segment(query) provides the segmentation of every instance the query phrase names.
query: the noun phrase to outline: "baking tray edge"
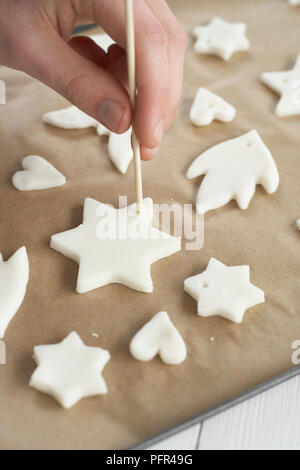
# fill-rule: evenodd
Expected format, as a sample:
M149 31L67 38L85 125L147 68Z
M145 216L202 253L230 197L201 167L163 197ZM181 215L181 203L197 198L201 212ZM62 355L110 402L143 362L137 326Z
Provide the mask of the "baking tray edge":
M174 435L183 431L221 413L258 395L300 374L300 366L298 366L257 386L242 394L235 397L224 403L193 418L170 429L165 431L154 437L144 441L137 445L128 450L144 450L160 442L173 436Z

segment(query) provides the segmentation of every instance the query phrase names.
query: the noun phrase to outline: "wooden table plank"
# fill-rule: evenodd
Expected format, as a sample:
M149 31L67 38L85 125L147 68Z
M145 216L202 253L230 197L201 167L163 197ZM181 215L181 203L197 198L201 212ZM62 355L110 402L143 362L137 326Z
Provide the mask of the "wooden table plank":
M300 450L300 408L299 404L300 390L300 376L297 376L239 405L208 420L201 425L197 425L157 444L148 450L190 450L194 449L203 450Z
M296 377L231 409L203 423L198 450L296 450L300 450L300 408L299 404L300 390L300 377Z
M179 433L172 437L160 442L154 446L149 448L148 450L193 450L197 448L199 443L199 438L201 425L199 424L188 429L180 433Z

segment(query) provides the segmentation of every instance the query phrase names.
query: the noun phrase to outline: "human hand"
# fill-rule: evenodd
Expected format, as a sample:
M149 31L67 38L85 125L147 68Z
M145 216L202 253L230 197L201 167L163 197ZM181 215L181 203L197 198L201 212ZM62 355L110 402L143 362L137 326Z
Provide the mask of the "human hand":
M165 131L169 128L177 114L181 94L184 57L186 45L186 35L164 0L134 0L136 39L136 52L138 96L135 117L132 113L128 92L126 57L125 0L0 0L0 64L23 71L38 79L61 94L69 101L113 131L119 133L125 132L134 120L135 130L141 145L143 159L148 160L154 157ZM100 25L117 42L106 53L90 39L86 37L77 37L71 38L74 25L83 18Z

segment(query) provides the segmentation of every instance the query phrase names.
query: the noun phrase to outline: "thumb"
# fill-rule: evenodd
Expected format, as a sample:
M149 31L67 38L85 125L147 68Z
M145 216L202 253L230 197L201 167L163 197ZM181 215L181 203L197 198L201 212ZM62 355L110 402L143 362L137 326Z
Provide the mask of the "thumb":
M122 133L128 129L132 120L131 106L127 92L112 74L80 54L66 42L54 31L47 31L36 35L32 34L30 38L23 42L21 54L22 70L33 76L58 92L73 104L108 128L113 132Z

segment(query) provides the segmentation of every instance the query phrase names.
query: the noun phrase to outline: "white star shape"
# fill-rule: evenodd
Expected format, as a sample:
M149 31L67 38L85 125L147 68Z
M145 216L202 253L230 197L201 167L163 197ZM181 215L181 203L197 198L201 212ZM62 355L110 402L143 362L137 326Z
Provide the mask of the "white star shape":
M246 25L243 23L231 23L215 17L208 25L194 28L194 35L197 39L194 48L197 53L206 54L213 54L218 56L227 62L232 57L233 53L240 51L247 51L250 47L250 43L245 34L246 32Z
M45 345L34 347L34 358L38 366L31 377L30 386L40 391L48 394L52 396L65 408L70 408L83 398L107 393L107 386L101 374L110 357L109 352L98 347L86 347L76 332L72 332L60 343L52 345Z
M300 5L300 0L290 0L288 1L289 5L294 6Z
M229 267L212 257L205 272L189 278L184 281L184 290L194 298L198 303L198 316L207 317L218 315L237 323L242 323L246 310L265 301L264 291L250 283L250 270L249 266L237 266Z
M77 262L79 266L77 293L84 293L111 283L119 283L139 291L148 293L153 291L153 285L151 277L151 264L181 250L181 239L155 229L151 224L153 217L153 200L149 198L143 200L143 209L141 213L137 214L136 204L120 209L116 209L92 199L86 199L84 205L83 224L76 228L53 236L51 240L51 247L57 251Z
M296 115L300 115L300 55L298 55L293 69L288 71L278 72L267 72L262 75L262 79L263 83L282 96L276 108L276 114L281 117Z

